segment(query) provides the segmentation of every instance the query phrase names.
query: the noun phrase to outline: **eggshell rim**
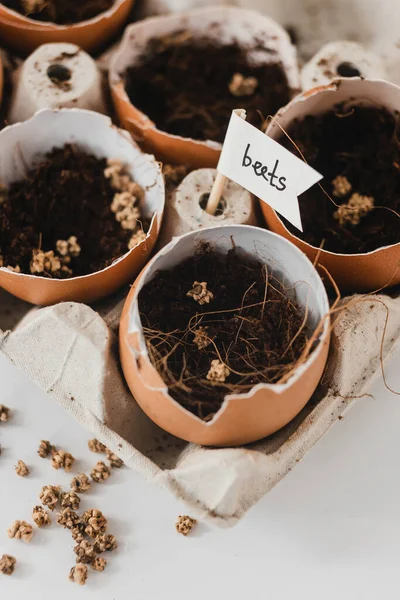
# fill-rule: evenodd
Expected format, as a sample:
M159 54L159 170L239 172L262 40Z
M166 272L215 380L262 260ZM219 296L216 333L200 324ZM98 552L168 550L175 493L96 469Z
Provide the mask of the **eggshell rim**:
M281 37L287 39L289 46L295 49L293 61L284 61L281 53L280 60L284 71L288 78L288 88L294 92L301 89L300 71L298 64L296 46L292 44L289 35L281 25L273 19L254 10L233 6L221 5L219 6L206 6L188 11L163 15L155 15L131 24L126 27L118 48L110 62L108 80L112 92L118 96L120 100L127 103L134 108L141 120L132 119L132 117L125 117L126 122L130 122L143 131L154 131L158 134L174 140L187 141L216 150L221 150L223 144L212 140L199 140L170 133L158 128L148 115L133 104L128 96L122 76L115 67L119 57L124 54L130 43L131 30L148 26L151 29L152 22L161 20L179 23L186 17L200 15L213 12L221 18L221 24L224 24L223 15L228 19L231 14L252 14L267 24L269 28L274 28Z
M310 97L316 96L321 93L337 91L342 82L361 81L382 84L398 89L400 95L400 86L382 79L373 79L358 77L353 77L347 78L341 77L337 77L328 84L319 86L306 90L293 98L287 105L278 110L274 118L277 119L289 111L296 103L305 101ZM288 234L290 236L308 246L317 252L340 257L361 257L373 255L381 252L390 249L400 246L400 242L380 247L369 252L353 253L344 253L334 252L315 246L300 238L295 234L288 230L278 213L270 207L277 219ZM266 136L273 126L273 121L271 121L265 132ZM352 98L348 101L358 100ZM399 103L399 112L400 110L400 101Z
M127 3L131 2L133 7L135 0L115 0L112 6L108 9L89 19L75 23L67 24L60 24L50 21L41 21L30 18L22 14L17 11L7 7L5 5L1 5L0 9L4 10L5 16L0 18L8 24L24 22L24 28L35 31L44 31L48 29L60 31L68 30L72 29L77 30L90 26L104 19L111 19L120 7ZM7 14L11 15L11 20L7 20Z
M51 285L51 282L64 286L68 286L71 281L78 280L86 280L109 270L126 257L146 243L155 225L158 225L158 229L161 230L161 222L162 212L155 211L152 216L149 228L144 239L131 249L116 259L109 265L101 269L85 275L81 275L64 279L56 278L52 279L39 275L34 275L27 273L19 273L11 270L6 267L0 267L0 272L3 271L12 276L25 278L35 281L45 281L47 285ZM30 119L10 125L0 131L0 143L2 132L12 128L23 127L28 123L36 119L37 115L44 113L61 113L65 112L69 113L74 112L95 114L104 121L104 125L106 125L117 130L122 137L123 137L139 150L144 158L153 159L155 170L157 173L157 177L156 181L161 185L161 190L165 190L164 181L160 164L153 155L142 152L127 131L116 126L108 116L97 112L85 109L69 108L63 108L61 109L41 109L34 114ZM164 197L163 208L165 205L165 193Z

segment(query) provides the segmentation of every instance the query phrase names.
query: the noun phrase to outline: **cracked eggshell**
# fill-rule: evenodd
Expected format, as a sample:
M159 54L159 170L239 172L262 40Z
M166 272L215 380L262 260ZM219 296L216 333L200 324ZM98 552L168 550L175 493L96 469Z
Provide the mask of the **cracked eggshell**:
M25 55L30 53L42 44L53 42L64 42L76 44L88 52L94 51L102 47L105 43L116 35L126 21L135 0L115 0L114 4L106 11L88 20L68 25L59 25L52 22L38 21L25 16L7 7L0 3L0 37L2 44L9 47L15 51Z
M114 105L123 127L130 131L135 140L143 146L145 150L153 152L157 158L166 162L181 164L189 164L195 168L216 166L222 145L212 140L202 141L182 137L159 130L154 122L131 103L125 88L123 78L126 68L136 63L140 58L149 40L183 30L190 30L194 36L206 36L227 44L236 39L245 46L250 46L256 36L268 42L271 53L252 51L251 55L257 63L281 62L285 70L290 88L296 93L300 87L300 83L296 51L286 31L272 20L256 12L233 7L206 7L185 13L149 18L131 25L126 28L120 47L113 57L110 66L109 77Z
M145 239L132 249L105 268L94 273L62 280L12 272L6 268L0 268L0 287L23 300L34 304L47 305L63 301L92 302L110 294L129 281L137 274L147 261L156 241L160 230L165 200L164 183L160 166L151 155L144 154L132 140L130 134L114 126L109 118L92 111L76 109L62 109L57 111L41 110L28 121L7 127L0 132L0 181L6 185L25 176L27 167L53 148L68 143L78 144L83 150L90 152L99 157L116 158L128 164L131 175L146 191L141 208L144 216L152 216L149 230Z
M341 76L340 69L340 65L347 62L359 71L359 76L371 79L387 79L387 75L386 70L379 56L355 42L343 41L336 41L324 45L303 68L301 72L301 81L303 90L307 90L318 86L327 84Z
M307 255L313 263L317 258L319 264L323 265L334 279L342 292L370 292L400 283L400 243L382 247L368 253L350 254L335 253L315 247L288 231L278 214L264 202L260 203L268 228L291 241ZM281 127L288 132L290 125L295 119L301 119L310 114L319 114L331 110L339 103L345 102L350 106L355 104L381 106L393 113L400 110L400 87L382 80L364 80L357 78L335 80L328 85L315 88L304 92L292 100L287 106L280 109L265 133L277 141L282 137ZM320 182L324 186L324 179Z
M163 429L178 437L197 444L219 446L233 446L252 442L274 433L293 419L307 403L318 384L326 363L329 346L330 330L328 298L321 278L307 257L292 244L283 238L266 230L246 225L228 225L189 233L173 240L152 259L138 277L127 298L120 322L120 355L124 374L133 395L146 414ZM234 245L254 255L272 269L288 284L295 284L294 297L301 307L308 306L309 324L313 328L322 323L318 345L305 362L293 370L285 384L259 384L246 394L227 395L221 408L210 422L205 422L185 409L169 395L168 390L160 375L150 361L146 348L138 306L138 296L142 287L153 278L157 270L171 268L194 254L199 245L205 241L225 254Z
M38 111L43 108L55 109L60 108L82 108L96 111L104 114L108 112L102 75L94 60L85 52L74 44L57 43L43 45L36 49L24 62L18 70L16 74L11 106L8 116L9 123L14 123L28 119ZM61 65L70 71L70 77L67 88L63 88L55 84L49 77L47 73L49 68L55 64Z
M2 58L0 52L0 108L2 103L3 98L3 94L4 78L4 72Z

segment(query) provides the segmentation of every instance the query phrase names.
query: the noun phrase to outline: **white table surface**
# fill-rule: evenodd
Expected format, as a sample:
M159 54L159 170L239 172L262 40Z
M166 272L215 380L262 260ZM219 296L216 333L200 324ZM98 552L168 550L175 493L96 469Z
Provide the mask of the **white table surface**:
M67 484L72 476L52 469L50 462L39 458L36 453L39 440L47 439L71 452L78 460L76 469L88 471L98 457L87 450L88 433L57 405L31 384L27 379L0 355L0 401L13 409L13 419L0 426L0 441L3 451L0 457L0 552L14 555L19 560L13 577L0 576L0 599L65 600L72 597L102 600L202 599L216 600L257 598L276 600L302 599L315 600L399 599L399 575L400 563L400 397L387 392L380 381L373 388L375 399L362 399L273 491L261 500L235 528L221 531L202 524L186 539L174 530L175 517L186 509L166 491L157 487L125 468L115 472L106 483L97 485L93 493L83 494L82 508L100 508L109 519L110 529L120 541L115 553L106 553L109 563L104 573L91 572L86 586L82 588L68 580L69 569L74 563L70 534L56 524L36 531L31 544L7 539L6 530L14 519L29 519L39 491L46 484ZM387 368L388 382L400 390L399 352ZM16 477L14 466L18 459L24 460L33 470L28 478Z

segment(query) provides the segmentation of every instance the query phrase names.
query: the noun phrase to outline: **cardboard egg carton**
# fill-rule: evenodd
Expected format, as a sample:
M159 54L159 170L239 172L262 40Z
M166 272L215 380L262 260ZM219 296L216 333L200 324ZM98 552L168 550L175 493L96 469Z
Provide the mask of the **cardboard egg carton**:
M187 504L190 514L222 526L234 525L249 508L286 476L315 444L356 401L368 392L374 379L381 375L380 344L386 322L386 330L382 353L384 363L393 355L400 342L400 298L395 299L388 296L353 296L348 308L340 313L334 325L327 368L318 388L302 412L283 429L261 441L243 447L215 449L188 443L164 432L145 415L131 395L124 381L120 367L117 336L120 316L126 294L126 290L92 307L69 302L42 309L34 308L0 291L0 351L28 376L33 382L60 404L92 434L123 459L127 466L139 472L148 479L166 488Z
M400 299L386 295L353 297L347 308L340 312L334 324L327 369L314 395L299 415L280 431L259 442L236 448L213 449L187 443L164 432L146 416L132 397L121 374L117 336L120 316L127 289L93 306L68 302L42 309L34 308L0 290L0 351L95 436L123 459L127 466L139 472L148 479L168 489L187 504L190 514L222 526L234 525L249 508L286 476L316 443L356 401L368 392L374 379L381 375L381 359L385 364L400 346ZM318 84L326 75L327 67L334 76L339 62L355 62L363 76L373 67L375 77L387 77L396 84L400 81L400 72L397 67L400 51L395 19L390 18L396 11L395 0L386 0L386 6L393 5L393 11L375 11L373 19L364 18L370 4L359 0L339 0L335 3L322 3L318 0L252 0L241 5L264 11L283 25L294 25L299 39L299 49L303 62L310 61L302 80ZM193 8L206 4L201 0L151 0L142 4L148 12L168 12ZM381 62L355 48L339 46L320 48L325 42L352 37L349 28L357 23L358 40L382 58ZM99 60L105 70L112 51ZM312 55L319 50L319 59L312 63ZM338 18L339 12L349 14L347 19ZM385 329L384 345L380 344ZM305 10L305 4L315 10Z

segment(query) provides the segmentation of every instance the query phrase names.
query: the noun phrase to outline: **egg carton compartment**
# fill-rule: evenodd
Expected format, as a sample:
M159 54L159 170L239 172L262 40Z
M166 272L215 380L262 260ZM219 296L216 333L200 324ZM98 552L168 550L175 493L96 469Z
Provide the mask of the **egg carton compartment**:
M93 306L68 302L41 309L32 307L0 291L0 351L19 368L37 385L59 403L91 433L120 457L127 466L139 472L149 480L169 489L174 495L186 503L192 514L221 526L232 526L263 496L288 474L301 459L345 412L369 391L372 381L381 374L380 349L383 334L382 358L385 362L394 352L400 340L400 297L394 298L387 295L367 296L353 296L346 310L340 312L333 326L329 359L325 373L314 395L299 415L283 429L259 442L236 448L210 448L188 443L170 435L154 424L139 407L125 384L119 361L118 342L119 320L126 293L125 289L115 296ZM350 301L344 298L341 305Z

